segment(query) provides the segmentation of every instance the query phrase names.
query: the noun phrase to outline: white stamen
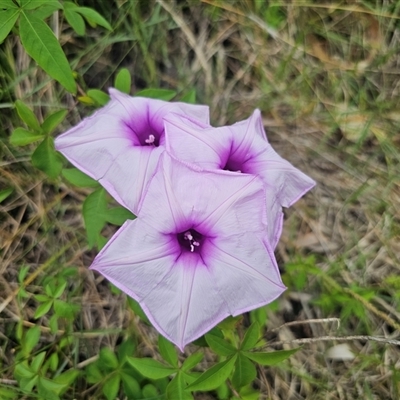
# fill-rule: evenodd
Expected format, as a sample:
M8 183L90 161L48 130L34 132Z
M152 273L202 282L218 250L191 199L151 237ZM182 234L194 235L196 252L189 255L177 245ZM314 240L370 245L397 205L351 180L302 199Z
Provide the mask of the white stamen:
M193 237L190 232L191 231L187 231L184 235L184 239L187 240L192 241L193 239Z
M192 242L194 246L198 246L201 244L199 242L195 241Z
M148 139L145 139L145 142L148 144L154 144L155 138L155 136L151 134L150 134Z
M190 251L193 252L194 252L194 245L192 244L190 244Z

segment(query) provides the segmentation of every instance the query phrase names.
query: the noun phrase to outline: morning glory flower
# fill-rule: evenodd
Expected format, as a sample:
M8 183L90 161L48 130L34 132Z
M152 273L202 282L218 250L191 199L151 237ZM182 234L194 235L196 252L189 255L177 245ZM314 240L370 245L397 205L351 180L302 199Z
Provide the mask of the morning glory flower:
M226 171L204 171L199 168L192 168L168 155L165 151L160 159L156 172L149 184L136 220L126 222L96 257L91 268L99 272L116 286L139 302L150 320L158 331L182 350L185 345L201 336L229 315L235 316L273 301L285 290L271 247L265 237L266 221L265 190L262 182L256 175L232 174Z
M268 217L267 233L272 249L276 247L281 234L283 219L282 207L289 207L315 185L314 181L276 153L268 141L263 127L260 110L256 109L250 118L232 125L215 128L197 120L180 115L170 114L164 118L165 123L166 143L167 151L177 158L186 162L193 163L205 169L212 170L225 170L237 173L256 175L263 180L266 190L267 219Z
M57 137L55 141L55 146L71 163L91 177L99 181L118 202L136 214L142 194L157 165L159 156L164 150L165 141L163 119L166 114L172 111L193 117L205 123L209 123L209 110L207 106L194 105L178 102L173 103L164 101L140 97L131 97L115 89L109 89L111 98L108 104L65 133Z

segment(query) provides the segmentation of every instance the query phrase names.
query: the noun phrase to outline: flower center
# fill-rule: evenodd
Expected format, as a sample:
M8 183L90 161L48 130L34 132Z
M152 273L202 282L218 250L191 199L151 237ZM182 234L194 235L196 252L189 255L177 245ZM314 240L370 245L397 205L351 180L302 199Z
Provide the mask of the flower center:
M145 139L145 143L149 145L154 145L155 147L155 136L152 134L150 134L148 138L149 139Z
M203 240L203 235L193 229L190 229L178 234L178 241L182 249L189 251L193 253L199 250L201 246L202 238Z
M228 159L225 165L222 169L225 170L235 172L239 172L239 173L243 172L243 167L242 163L228 158Z
M160 132L147 121L141 123L136 125L129 122L125 122L125 125L129 131L129 136L131 139L134 146L154 147L158 147L160 144L160 139L163 134L164 133Z

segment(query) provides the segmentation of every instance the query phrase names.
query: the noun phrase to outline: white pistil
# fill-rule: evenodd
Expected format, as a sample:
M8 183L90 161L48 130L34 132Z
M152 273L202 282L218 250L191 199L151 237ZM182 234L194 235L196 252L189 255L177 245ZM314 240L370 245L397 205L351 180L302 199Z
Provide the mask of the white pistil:
M184 238L185 240L189 240L190 244L190 251L193 252L194 252L195 248L196 247L200 246L200 243L197 241L195 241L193 236L190 231L188 231L184 233Z
M148 139L145 139L145 142L150 145L153 144L154 144L155 140L155 136L152 134L150 134Z

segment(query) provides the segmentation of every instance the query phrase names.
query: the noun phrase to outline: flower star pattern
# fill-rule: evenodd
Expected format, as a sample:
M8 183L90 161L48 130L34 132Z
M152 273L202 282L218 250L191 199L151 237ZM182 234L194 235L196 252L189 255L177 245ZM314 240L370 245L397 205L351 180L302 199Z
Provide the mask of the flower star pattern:
M163 119L169 112L175 112L190 116L208 124L209 120L209 110L207 106L193 105L178 102L172 103L159 100L129 96L114 89L109 89L111 99L108 104L65 133L56 138L55 146L71 163L91 177L99 181L116 200L135 214L138 210L138 205L149 180L153 174L157 165L160 154L165 150L164 146L165 142Z
M224 170L260 176L265 186L268 224L267 229L268 238L272 247L275 248L281 234L283 219L282 207L289 207L315 185L314 181L278 155L268 141L263 127L260 110L255 110L250 118L232 125L215 128L186 116L179 115L172 113L165 117L166 150L179 159L189 163L193 163L205 169L212 170Z
M127 221L95 258L91 268L99 272L119 288L139 302L147 315L158 331L183 350L184 346L202 335L229 315L235 316L273 301L285 290L271 247L265 235L267 220L265 190L262 181L256 175L242 174L233 174L227 171L205 171L199 168L189 166L163 153L140 206L137 220Z

